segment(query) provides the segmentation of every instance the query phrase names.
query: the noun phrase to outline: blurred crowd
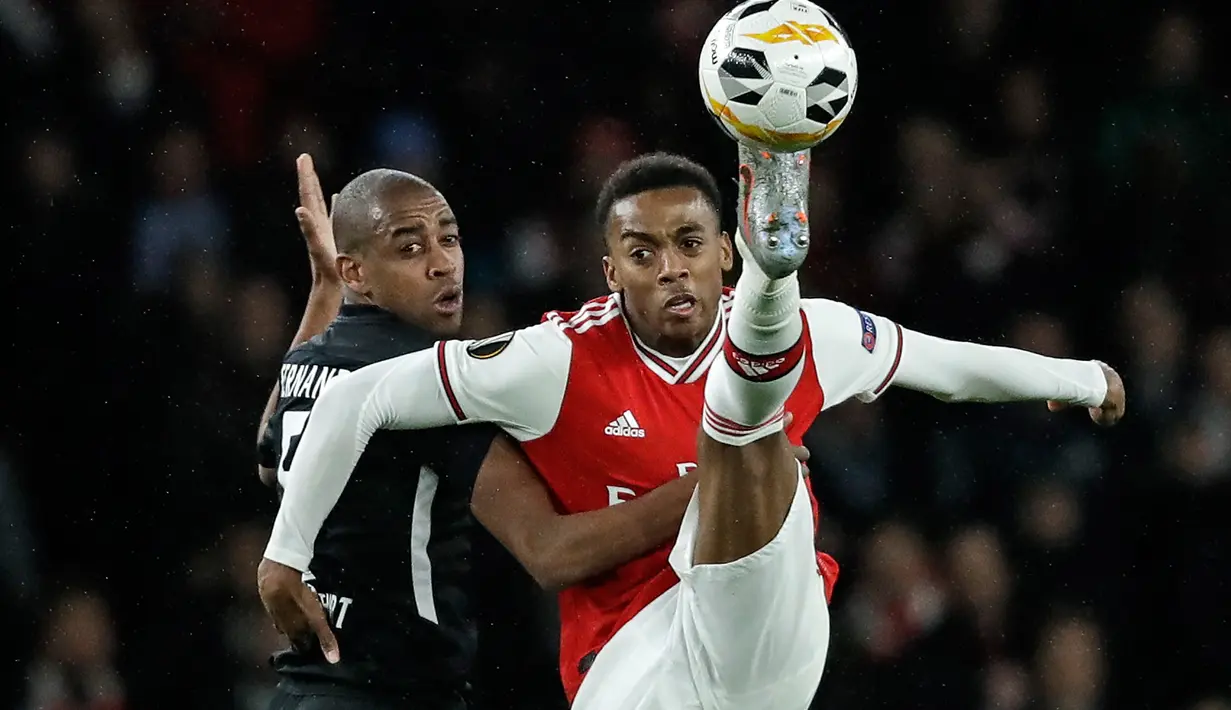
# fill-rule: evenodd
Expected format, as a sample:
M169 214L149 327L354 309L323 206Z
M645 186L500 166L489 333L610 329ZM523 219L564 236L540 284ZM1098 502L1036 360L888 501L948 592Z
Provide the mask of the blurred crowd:
M255 571L277 503L255 478L255 426L306 294L308 266L294 223L294 155L312 153L328 192L377 164L409 170L436 182L459 212L465 242L468 334L489 335L601 294L600 243L585 220L599 184L622 159L660 148L691 155L722 176L733 174L734 146L708 121L694 85L698 47L726 0L537 1L465 4L440 0L6 0L0 3L0 111L12 179L4 205L15 249L0 284L10 305L0 475L0 709L261 708L274 683L265 658L280 642L255 598ZM829 0L858 52L862 81L850 121L814 154L812 222L816 242L803 293L842 299L930 333L1113 363L1129 386L1129 417L1116 430L1098 431L1078 412L1051 414L1042 405L949 407L908 393L827 413L808 436L824 519L819 542L842 562L829 667L814 706L828 710L891 708L996 710L1231 709L1231 205L1231 113L1226 92L1231 59L1212 4L957 0L884 4ZM560 708L551 600L531 589L491 541L483 543L485 640L475 687L482 708Z

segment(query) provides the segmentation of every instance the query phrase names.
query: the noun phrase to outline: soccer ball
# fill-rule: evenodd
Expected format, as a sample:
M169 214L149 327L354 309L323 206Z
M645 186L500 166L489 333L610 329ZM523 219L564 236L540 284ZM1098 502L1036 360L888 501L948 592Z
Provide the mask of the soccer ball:
M721 18L707 37L699 62L700 87L707 109L728 135L754 148L776 152L791 152L809 149L832 135L846 118L855 98L858 77L856 58L843 31L828 12L806 0L747 0Z

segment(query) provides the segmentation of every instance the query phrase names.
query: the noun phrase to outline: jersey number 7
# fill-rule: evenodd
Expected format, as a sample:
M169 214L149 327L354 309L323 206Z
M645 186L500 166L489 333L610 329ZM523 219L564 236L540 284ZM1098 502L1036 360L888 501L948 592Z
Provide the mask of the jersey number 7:
M290 470L293 457L307 423L310 413L306 411L288 411L283 413L282 420L281 460L279 466L280 471L285 472Z

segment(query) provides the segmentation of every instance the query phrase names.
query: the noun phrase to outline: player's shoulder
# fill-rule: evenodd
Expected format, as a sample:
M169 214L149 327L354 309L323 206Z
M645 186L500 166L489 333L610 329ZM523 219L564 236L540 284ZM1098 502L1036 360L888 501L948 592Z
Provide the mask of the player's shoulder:
M581 334L621 320L622 302L619 294L610 294L588 301L576 310L568 311L555 310L545 313L542 318L542 323L551 323L562 332L570 334Z
M836 300L825 298L803 298L801 302L801 307L810 320L817 320L830 321L856 318L859 310L853 306Z
M807 319L814 360L826 394L826 406L833 406L852 396L869 402L882 391L896 368L902 352L901 329L893 322L881 316L841 302L828 299L804 299L801 304Z
M467 420L497 423L520 440L535 438L551 430L567 388L573 359L573 344L553 322L543 322L536 325L477 340L444 341L435 348L436 368L443 391L459 421Z
M851 330L876 335L877 323L885 320L867 311L843 302L824 298L808 298L801 300L801 307L815 336L823 333L845 335Z
M300 366L313 365L335 367L344 367L351 370L362 365L355 362L353 357L346 357L324 343L320 334L290 349L284 356L282 362L284 366L291 365Z
M437 338L427 332L396 320L391 318L338 318L322 333L306 341L287 353L283 360L284 364L312 364L355 369L431 347Z
M807 320L808 327L814 347L824 350L835 348L845 351L856 343L867 353L876 353L881 340L893 337L884 331L892 328L892 324L884 318L843 302L821 298L810 298L801 300L801 306Z
M359 362L349 357L342 357L310 340L292 349L284 356L279 373L279 410L308 408L319 395L327 383L339 376L359 369L369 363Z
M357 363L370 364L430 348L439 339L436 335L423 328L410 324L388 311L376 307L345 304L340 314L323 334L314 340L322 352L334 357L350 359Z
M441 356L470 370L493 372L519 372L527 374L543 370L557 370L562 366L567 367L573 347L571 341L553 321L544 321L538 324L479 339L447 342L440 344L438 351Z
M575 311L550 311L543 316L543 324L550 324L582 351L590 353L605 353L627 346L629 341L627 325L623 313L622 297L618 294L610 294L600 298L593 299Z
M287 352L282 361L282 379L291 380L309 378L313 372L323 372L340 373L351 372L377 361L373 359L361 348L339 348L334 344L324 342L321 335L304 342ZM283 392L293 392L299 388L289 387L284 381Z

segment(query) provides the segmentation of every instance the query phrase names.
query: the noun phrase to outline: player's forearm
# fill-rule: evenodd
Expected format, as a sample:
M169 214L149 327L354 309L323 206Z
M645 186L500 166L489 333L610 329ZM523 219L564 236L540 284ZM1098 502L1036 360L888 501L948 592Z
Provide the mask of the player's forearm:
M257 442L259 446L264 437L270 421L276 411L280 393L280 383L276 382L268 398L259 422L258 431Z
M1107 392L1106 377L1096 362L1052 358L1021 350L945 340L903 329L904 344L894 385L927 393L945 402L1004 402L1038 400L1052 400L1076 405L1097 406L1102 404Z
M539 564L540 572L536 577L545 588L559 590L605 573L642 556L673 540L677 533L697 480L694 475L673 481L649 493L621 504L582 513L555 516L536 556L543 561Z
M276 411L280 396L280 382L275 382L267 401L258 426L257 445L258 452L262 452L262 444L265 438L270 422ZM258 477L262 484L273 489L277 486L277 468L263 465L265 463L263 459L258 465Z
M301 321L292 341L289 350L294 348L322 333L338 315L343 298L341 286L337 281L320 277L314 273L313 283Z
M316 535L341 494L358 460L374 432L383 428L430 428L454 423L449 407L436 382L432 350L410 354L372 365L334 379L317 400L292 461L283 497L265 555L267 559L301 570L311 561Z

